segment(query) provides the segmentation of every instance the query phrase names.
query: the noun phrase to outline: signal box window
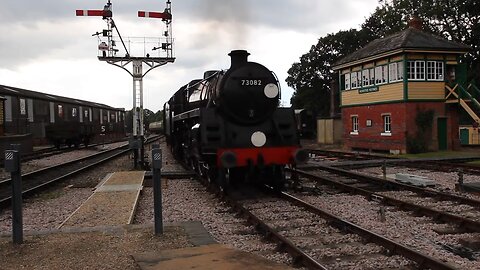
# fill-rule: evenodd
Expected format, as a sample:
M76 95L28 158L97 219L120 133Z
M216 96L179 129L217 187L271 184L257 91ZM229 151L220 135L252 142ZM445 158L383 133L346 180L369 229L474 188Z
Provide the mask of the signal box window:
M359 126L358 116L353 116L351 117L352 125L352 129L350 133L350 134L355 135L357 135L358 134Z
M381 135L384 136L391 136L391 115L387 114L386 114L382 116L383 120L383 125L384 129Z

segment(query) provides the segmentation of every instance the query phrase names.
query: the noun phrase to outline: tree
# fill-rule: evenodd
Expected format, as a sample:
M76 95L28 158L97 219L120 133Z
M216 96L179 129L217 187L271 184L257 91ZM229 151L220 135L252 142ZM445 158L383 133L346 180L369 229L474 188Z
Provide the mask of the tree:
M334 34L330 34L319 39L317 45L311 47L309 52L300 57L300 62L294 63L288 71L289 75L286 80L287 84L295 90L291 100L292 108L303 108L311 110L318 116L328 116L330 107L330 94L332 91L330 83L334 78L334 73L331 68L332 64L340 58L355 51L367 43L362 33L354 29L346 31L340 31Z
M320 38L317 45L312 46L309 52L300 57L300 61L293 64L288 71L287 84L295 90L290 102L294 108L304 108L311 109L320 116L327 116L329 110L330 82L335 76L331 69L332 64L340 58L357 50L373 40L387 36L405 29L410 18L415 15L424 21L424 30L457 42L463 43L472 47L472 51L462 58L461 62L466 63L469 72L468 81L474 80L480 84L480 2L476 0L421 0L417 1L403 0L380 0L379 5L375 10L364 22L360 30L351 29L347 31L341 31Z
M160 110L155 113L154 112L150 110L145 108L143 112L144 112L144 125L147 129L149 125L149 124L153 122L157 122L162 120L163 112L163 110ZM126 128L128 132L132 132L133 121L133 117L132 110L127 110L125 120L126 124Z
M469 72L469 80L475 79L478 82L480 82L480 10L480 3L476 0L421 0L417 1L401 0L394 0L381 2L381 8L388 10L389 16L395 16L391 14L398 14L402 16L404 20L414 14L421 18L424 22L424 30L429 31L450 40L463 43L472 47L472 51L465 55L460 61L467 64L467 68ZM395 22L390 22L386 27Z

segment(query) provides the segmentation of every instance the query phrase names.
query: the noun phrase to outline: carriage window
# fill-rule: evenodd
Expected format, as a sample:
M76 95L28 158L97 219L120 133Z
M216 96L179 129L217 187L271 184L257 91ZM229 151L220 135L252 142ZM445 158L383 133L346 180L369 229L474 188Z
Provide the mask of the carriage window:
M25 115L26 113L26 100L22 98L18 101L20 101L20 113L21 115Z
M59 117L63 117L63 106L62 105L58 105L58 115Z
M77 115L77 108L72 108L72 117L76 117Z

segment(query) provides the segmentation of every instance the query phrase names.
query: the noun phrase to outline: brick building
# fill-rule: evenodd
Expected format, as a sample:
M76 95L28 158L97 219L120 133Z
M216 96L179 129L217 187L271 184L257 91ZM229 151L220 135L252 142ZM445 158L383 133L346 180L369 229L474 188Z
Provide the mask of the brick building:
M390 36L372 41L364 47L336 62L333 69L339 72L340 105L344 130L343 135L344 146L348 149L357 149L387 151L394 153L406 153L410 145L420 136L426 139L428 150L441 150L454 149L459 146L458 125L459 99L448 100L446 94L455 92L453 85L460 80L466 80L466 71L459 61L459 57L469 51L470 47L422 31L420 21L412 20L408 29ZM420 127L416 119L424 119L424 125Z

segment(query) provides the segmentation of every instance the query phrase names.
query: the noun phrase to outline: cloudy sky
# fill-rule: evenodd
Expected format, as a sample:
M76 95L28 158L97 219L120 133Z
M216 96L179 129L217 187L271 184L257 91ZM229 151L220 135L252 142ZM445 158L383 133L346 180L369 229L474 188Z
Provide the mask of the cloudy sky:
M379 0L176 0L172 1L175 62L152 70L144 79L144 107L154 111L160 110L164 103L177 89L191 80L202 76L205 70L229 68L228 53L234 49L246 49L251 53L249 60L263 64L276 73L282 85L282 105L288 105L293 90L286 85L287 70L325 34L358 27L373 12ZM132 78L126 71L97 60L97 38L91 35L106 28L106 23L99 17L75 17L75 9L102 9L107 0L38 0L32 1L0 0L0 84L107 104L114 107L132 109ZM158 37L164 32L164 25L160 20L137 18L137 10L162 11L165 7L165 0L113 0L113 17L123 37Z

